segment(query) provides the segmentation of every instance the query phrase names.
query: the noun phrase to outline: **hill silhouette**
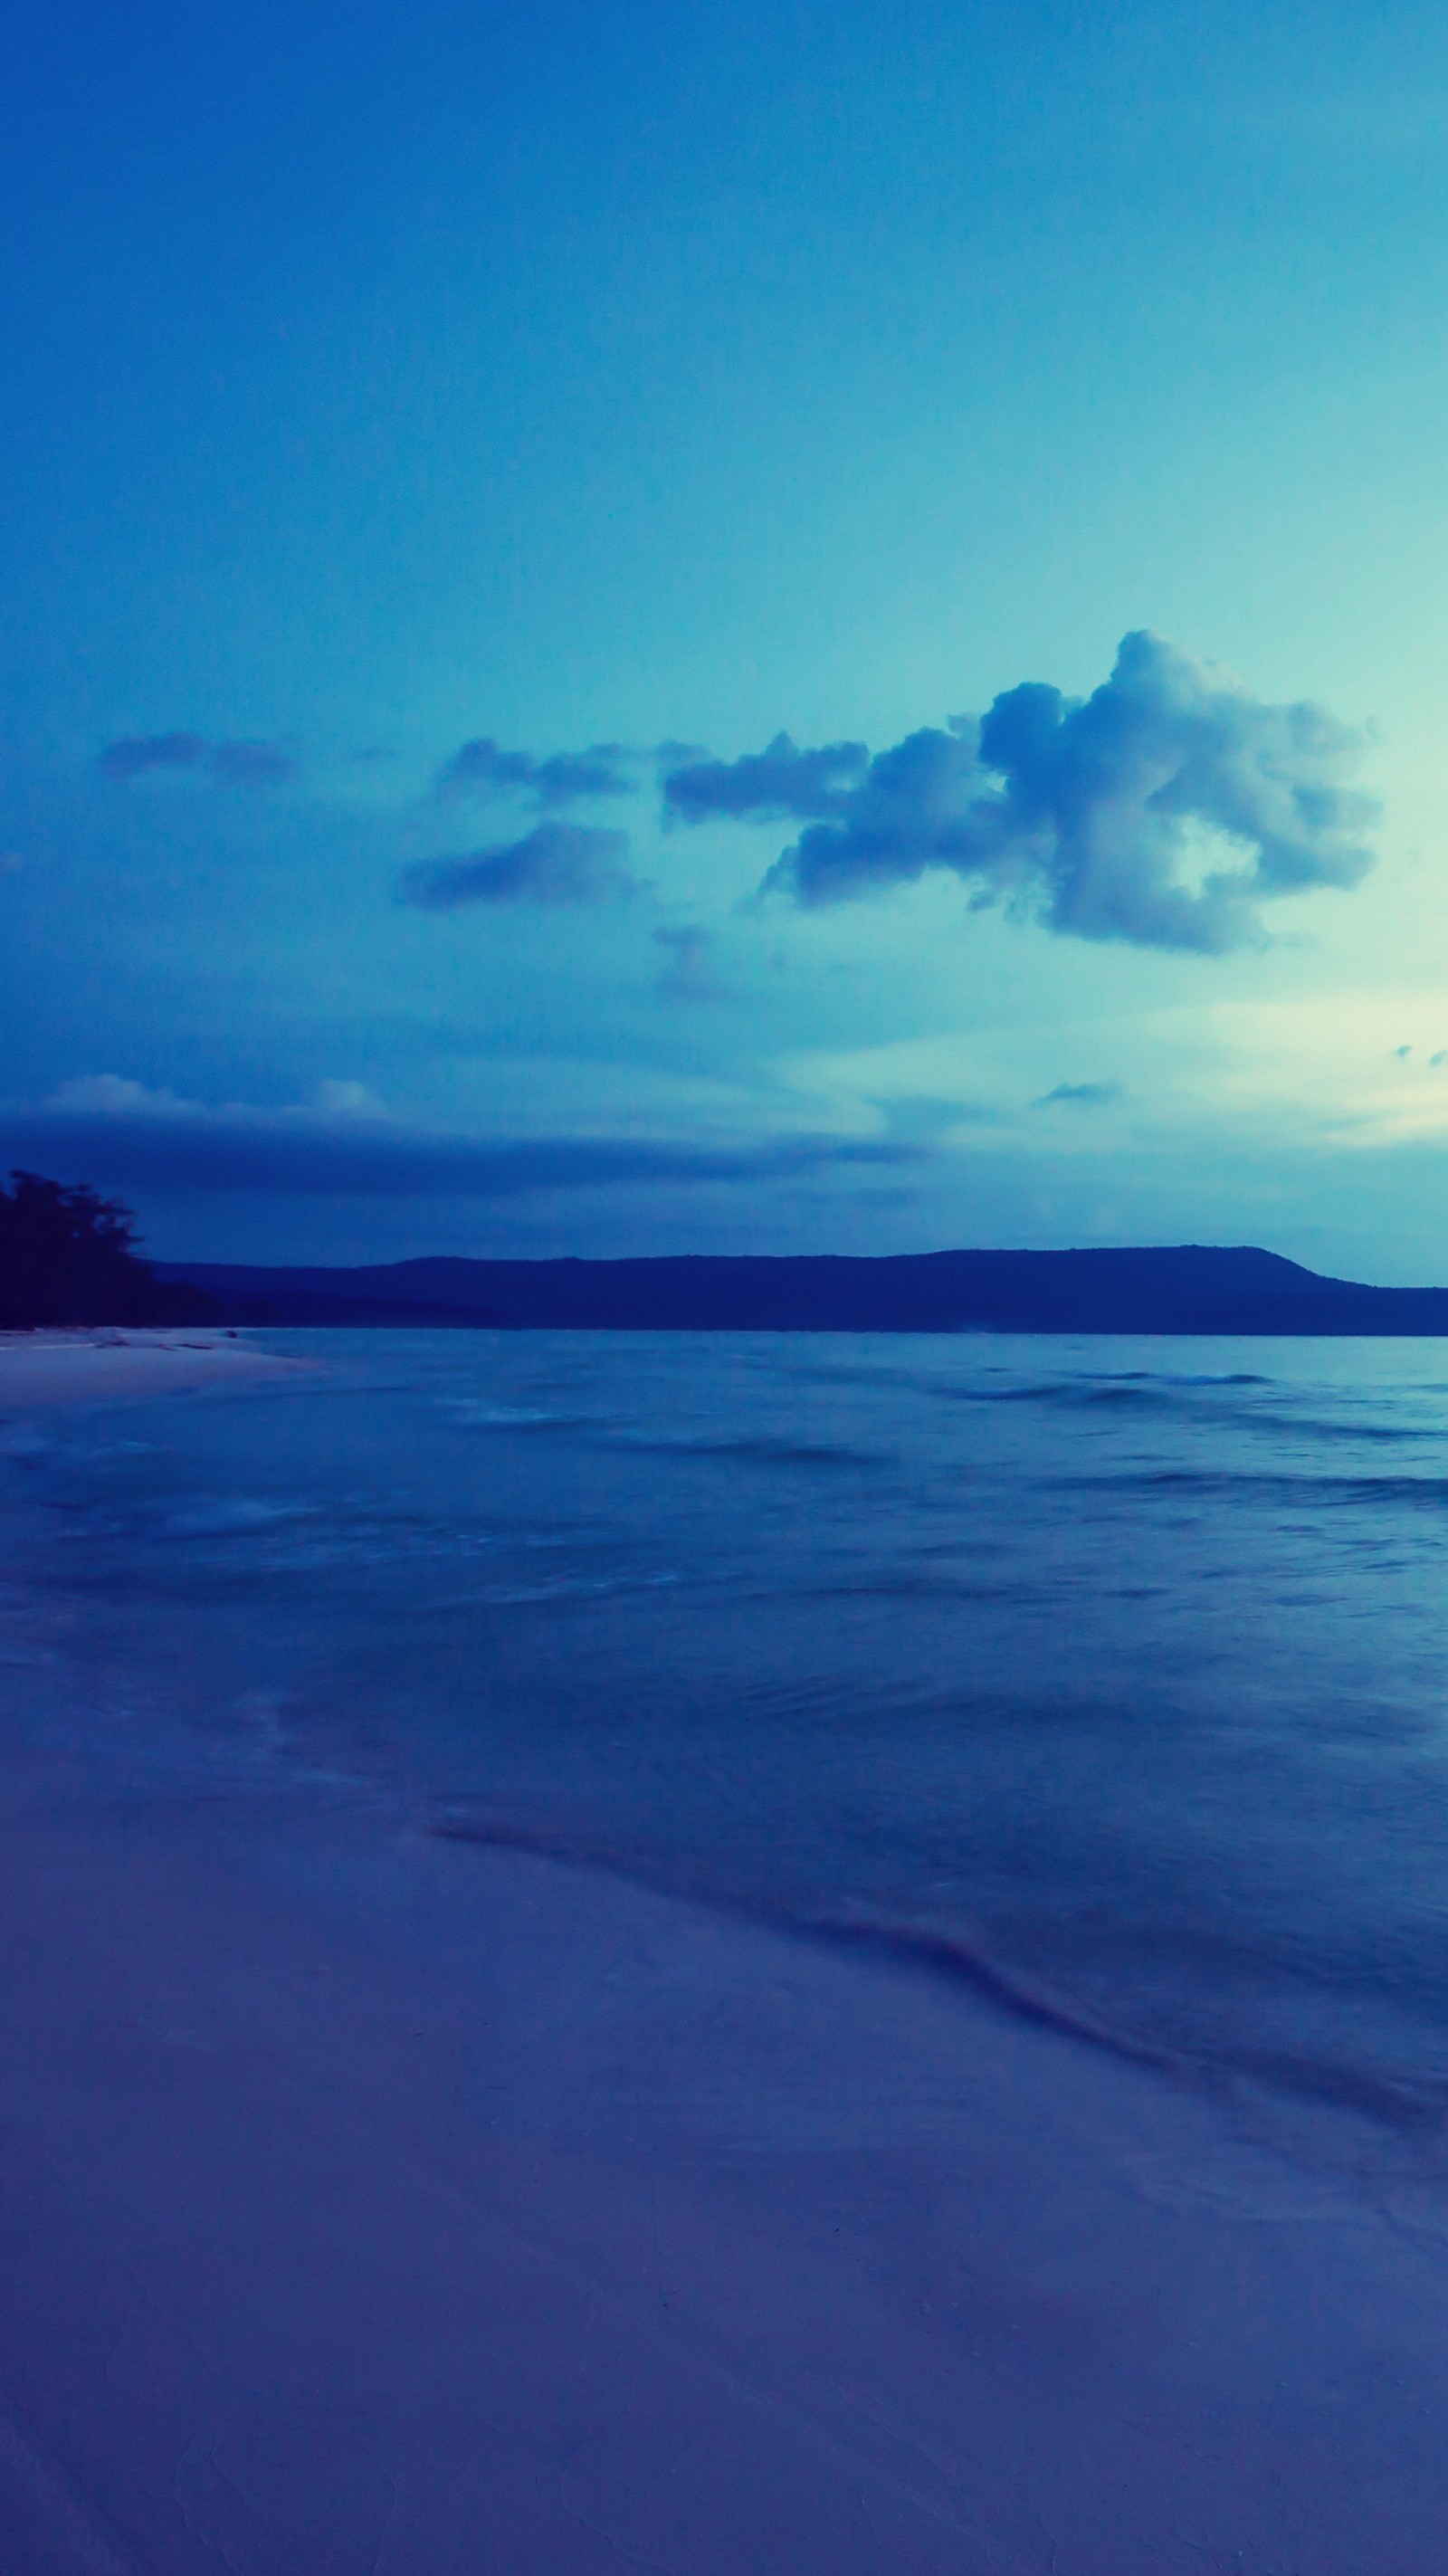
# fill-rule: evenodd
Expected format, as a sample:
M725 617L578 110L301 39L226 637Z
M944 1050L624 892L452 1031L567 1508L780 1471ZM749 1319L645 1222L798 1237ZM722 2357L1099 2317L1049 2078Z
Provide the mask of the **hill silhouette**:
M895 1256L681 1256L607 1260L481 1260L441 1257L349 1268L158 1264L159 1279L206 1292L219 1319L235 1323L657 1330L970 1331L1328 1335L1448 1335L1448 1289L1386 1289L1325 1277L1259 1247L1187 1246L1048 1251L966 1250Z

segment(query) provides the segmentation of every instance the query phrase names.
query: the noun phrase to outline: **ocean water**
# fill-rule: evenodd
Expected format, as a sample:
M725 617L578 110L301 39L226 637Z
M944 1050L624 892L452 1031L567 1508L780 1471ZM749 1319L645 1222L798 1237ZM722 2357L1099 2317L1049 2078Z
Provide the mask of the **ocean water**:
M1355 2157L1448 2172L1448 1362L1438 1342L397 1333L259 1335L314 1367L268 1388L0 1425L0 1686L23 1727L84 1753L99 1784L147 1799L317 1783L391 1803L427 1830L554 1851L835 1940L880 1944L1183 2080L1350 2139Z

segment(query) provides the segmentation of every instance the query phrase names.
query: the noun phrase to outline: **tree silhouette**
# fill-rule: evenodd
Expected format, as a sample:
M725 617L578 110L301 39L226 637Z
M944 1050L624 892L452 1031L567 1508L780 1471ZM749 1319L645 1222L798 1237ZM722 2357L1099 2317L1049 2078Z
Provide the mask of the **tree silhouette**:
M164 1286L138 1254L133 1212L83 1184L65 1185L29 1172L14 1171L9 1191L0 1186L0 1328L11 1330L50 1326L162 1323L200 1317L210 1306L197 1292Z

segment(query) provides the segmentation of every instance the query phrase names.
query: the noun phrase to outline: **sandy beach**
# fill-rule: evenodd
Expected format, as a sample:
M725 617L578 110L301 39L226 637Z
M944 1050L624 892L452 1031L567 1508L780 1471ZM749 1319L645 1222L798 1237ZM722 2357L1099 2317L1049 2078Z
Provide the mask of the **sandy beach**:
M165 1394L188 1392L212 1385L238 1385L293 1373L302 1365L258 1349L237 1332L190 1326L156 1329L110 1327L0 1334L0 1414L63 1405L141 1401Z
M7 1767L0 1894L7 1962L0 2478L7 2575L290 2576L667 2569L680 2576L909 2570L1072 2576L1248 2569L1262 2576L1426 2576L1442 2564L1448 2250L1244 2141L1221 2109L1016 2023L928 1977L843 1957L549 1861L406 1834L350 1807L198 1802L167 1813L105 1806L35 1757Z

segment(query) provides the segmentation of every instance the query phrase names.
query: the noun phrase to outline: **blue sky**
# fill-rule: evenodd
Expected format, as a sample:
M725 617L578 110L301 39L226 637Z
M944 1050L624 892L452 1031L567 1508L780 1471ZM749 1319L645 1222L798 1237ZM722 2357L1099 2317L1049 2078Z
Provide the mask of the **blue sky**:
M1448 912L1443 869L1448 23L1428 8L698 7L258 6L246 12L56 2L0 31L0 323L8 379L0 419L0 1156L122 1190L164 1254L345 1260L431 1250L917 1249L947 1243L1253 1239L1363 1277L1448 1280Z

